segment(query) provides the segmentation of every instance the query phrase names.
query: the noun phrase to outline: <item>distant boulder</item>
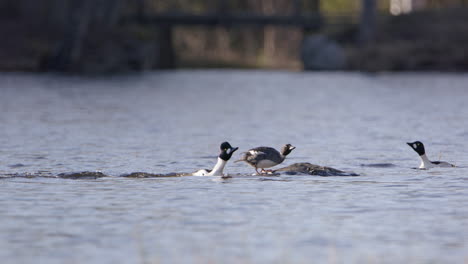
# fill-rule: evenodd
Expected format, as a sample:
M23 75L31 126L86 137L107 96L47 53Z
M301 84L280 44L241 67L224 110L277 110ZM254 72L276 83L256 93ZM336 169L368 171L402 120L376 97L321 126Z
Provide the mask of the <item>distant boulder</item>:
M313 35L311 36L306 36L303 41L301 54L303 65L305 70L341 70L345 68L346 64L346 57L344 49L334 41L322 35Z

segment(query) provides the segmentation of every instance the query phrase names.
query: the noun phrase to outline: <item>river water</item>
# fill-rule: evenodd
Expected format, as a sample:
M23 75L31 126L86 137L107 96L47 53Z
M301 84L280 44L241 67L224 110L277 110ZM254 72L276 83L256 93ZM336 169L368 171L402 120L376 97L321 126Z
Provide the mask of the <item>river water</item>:
M10 73L0 73L0 259L2 263L468 263L468 252L468 74L415 74L303 73L271 71L196 71L186 70L100 78ZM249 148L264 145L279 148L288 142L297 147L283 163L308 162L361 174L357 177L279 176L252 176L253 169L245 164L229 162L225 170L233 178L205 177L128 178L121 176L133 172L160 174L186 172L212 167L216 161L219 145L224 140L239 148L233 159ZM424 142L429 159L450 161L459 167L418 170L418 155L404 143L417 140ZM84 171L102 172L107 178L65 179L58 174Z

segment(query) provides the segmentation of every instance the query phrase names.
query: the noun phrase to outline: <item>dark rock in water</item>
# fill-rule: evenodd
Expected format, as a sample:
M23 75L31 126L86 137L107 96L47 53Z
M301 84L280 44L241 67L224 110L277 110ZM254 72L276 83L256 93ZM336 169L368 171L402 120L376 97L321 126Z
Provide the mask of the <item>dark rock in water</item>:
M320 176L358 176L360 175L354 173L350 173L339 170L333 168L316 165L309 163L296 163L289 166L276 170L275 172L284 172L289 175L293 175L304 174Z
M56 176L49 171L37 171L39 172L31 173L14 173L4 174L0 174L0 178L34 178L38 177L45 178L56 178Z
M6 174L0 174L0 179L11 178L35 178L36 176L36 175L28 173L21 174L17 173L10 173Z
M183 173L176 173L160 174L156 174L141 172L133 172L133 173L122 175L122 177L137 178L147 178L166 177L175 177L188 176L191 174Z
M107 177L108 176L100 172L91 172L85 171L83 172L65 173L58 174L57 177L67 179L95 179L105 177Z

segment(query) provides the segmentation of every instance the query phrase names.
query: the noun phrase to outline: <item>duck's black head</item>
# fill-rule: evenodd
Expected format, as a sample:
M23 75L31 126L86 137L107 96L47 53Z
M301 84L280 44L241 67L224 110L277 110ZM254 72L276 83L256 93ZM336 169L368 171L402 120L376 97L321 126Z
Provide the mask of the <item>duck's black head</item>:
M416 142L408 143L407 144L421 156L425 154L425 149L423 143L419 141L414 141Z
M281 150L281 154L284 156L285 156L291 153L291 151L295 149L297 147L295 147L290 144L287 144L283 146Z
M220 150L223 151L223 150L227 151L228 149L232 149L232 146L227 142L223 142L220 146Z
M220 152L219 158L223 159L224 161L228 161L231 157L233 153L237 150L238 150L238 147L234 148L227 142L223 142L220 146L221 154Z

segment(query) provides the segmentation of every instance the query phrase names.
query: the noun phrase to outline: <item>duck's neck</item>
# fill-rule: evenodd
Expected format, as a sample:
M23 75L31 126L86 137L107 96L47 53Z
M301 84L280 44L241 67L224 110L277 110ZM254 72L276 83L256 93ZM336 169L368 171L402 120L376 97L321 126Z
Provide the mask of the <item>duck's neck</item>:
M280 154L281 162L283 162L284 161L287 155L283 155L282 153Z
M223 176L223 172L225 165L228 162L218 157L217 163L216 164L212 170L207 176Z
M427 154L422 154L424 155L420 155L421 162L420 167L422 169L432 167L432 163L431 162L426 155Z

